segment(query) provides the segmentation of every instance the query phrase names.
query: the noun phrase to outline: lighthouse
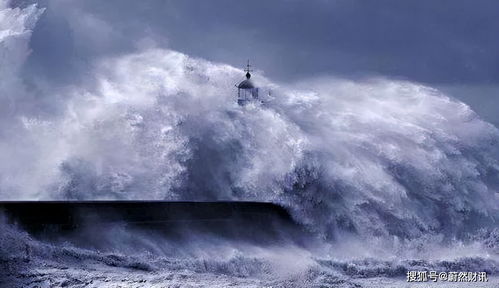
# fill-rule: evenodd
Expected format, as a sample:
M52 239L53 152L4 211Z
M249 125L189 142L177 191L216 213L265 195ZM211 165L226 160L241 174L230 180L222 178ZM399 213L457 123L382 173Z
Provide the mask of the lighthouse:
M251 76L250 72L253 72L250 69L251 66L248 59L248 62L245 70L243 70L247 73L245 75L246 79L241 82L237 85L236 86L238 90L237 99L237 103L242 106L243 106L251 102L256 102L259 98L258 94L258 90L255 86L251 80Z

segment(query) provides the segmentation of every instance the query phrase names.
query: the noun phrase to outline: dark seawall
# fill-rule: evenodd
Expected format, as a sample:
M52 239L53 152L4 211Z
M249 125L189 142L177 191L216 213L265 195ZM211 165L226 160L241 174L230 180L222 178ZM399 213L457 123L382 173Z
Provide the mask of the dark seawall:
M47 238L59 238L91 230L95 233L116 225L121 225L130 229L146 230L177 238L185 234L205 235L210 234L222 237L246 239L252 241L268 241L272 242L280 238L294 238L303 232L301 227L293 221L289 213L282 207L273 203L259 202L238 202L230 201L206 202L137 201L5 201L0 203L0 211L5 215L7 222L17 225L36 237Z

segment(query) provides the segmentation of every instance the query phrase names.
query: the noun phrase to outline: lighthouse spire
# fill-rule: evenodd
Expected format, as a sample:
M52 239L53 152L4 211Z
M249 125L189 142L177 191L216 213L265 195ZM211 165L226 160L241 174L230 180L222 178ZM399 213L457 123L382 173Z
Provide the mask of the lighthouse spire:
M246 73L246 78L249 79L250 79L251 75L251 74L249 73L254 71L249 68L251 67L250 62L248 58L246 67L244 71L248 73Z

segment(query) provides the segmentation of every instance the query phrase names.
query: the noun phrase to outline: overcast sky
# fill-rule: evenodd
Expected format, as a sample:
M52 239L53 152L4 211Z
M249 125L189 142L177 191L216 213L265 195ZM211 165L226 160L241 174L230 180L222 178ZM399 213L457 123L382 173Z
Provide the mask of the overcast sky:
M248 1L218 0L203 1L187 0L170 1L162 0L90 0L82 1L60 0L35 1L47 9L35 29L31 43L33 52L25 68L28 82L31 75L44 75L48 83L67 84L89 80L88 66L92 59L134 51L148 45L170 48L194 56L242 67L248 58L271 79L284 83L324 75L355 79L373 76L381 76L421 82L443 90L471 105L484 118L499 125L499 26L499 1L491 0L468 1L456 0L373 1L333 0L302 1L292 0L271 1L259 0ZM24 5L33 1L15 0L13 5Z

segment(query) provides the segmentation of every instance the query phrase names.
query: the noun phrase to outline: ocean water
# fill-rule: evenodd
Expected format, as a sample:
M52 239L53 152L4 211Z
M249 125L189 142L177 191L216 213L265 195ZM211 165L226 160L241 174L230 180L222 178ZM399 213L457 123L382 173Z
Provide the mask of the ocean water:
M465 104L433 88L412 82L381 78L355 81L328 77L305 79L297 83L276 83L257 70L253 76L260 88L263 104L241 107L236 104L234 84L241 80L244 72L228 65L206 61L172 50L157 48L142 49L130 54L95 60L91 73L95 81L84 85L37 91L23 82L22 68L30 52L29 40L43 7L12 8L6 1L0 1L0 164L0 199L5 200L130 200L138 199L211 201L218 200L270 201L284 206L296 220L315 236L314 244L307 248L288 242L262 246L244 242L193 235L189 241L180 243L154 235L139 234L120 227L97 233L85 248L73 242L48 242L35 239L21 229L3 222L0 237L1 287L363 287L497 287L499 258L498 200L499 180L499 132L496 127L484 121ZM488 272L488 283L408 283L405 275L410 270ZM54 113L41 113L47 102L57 107Z

